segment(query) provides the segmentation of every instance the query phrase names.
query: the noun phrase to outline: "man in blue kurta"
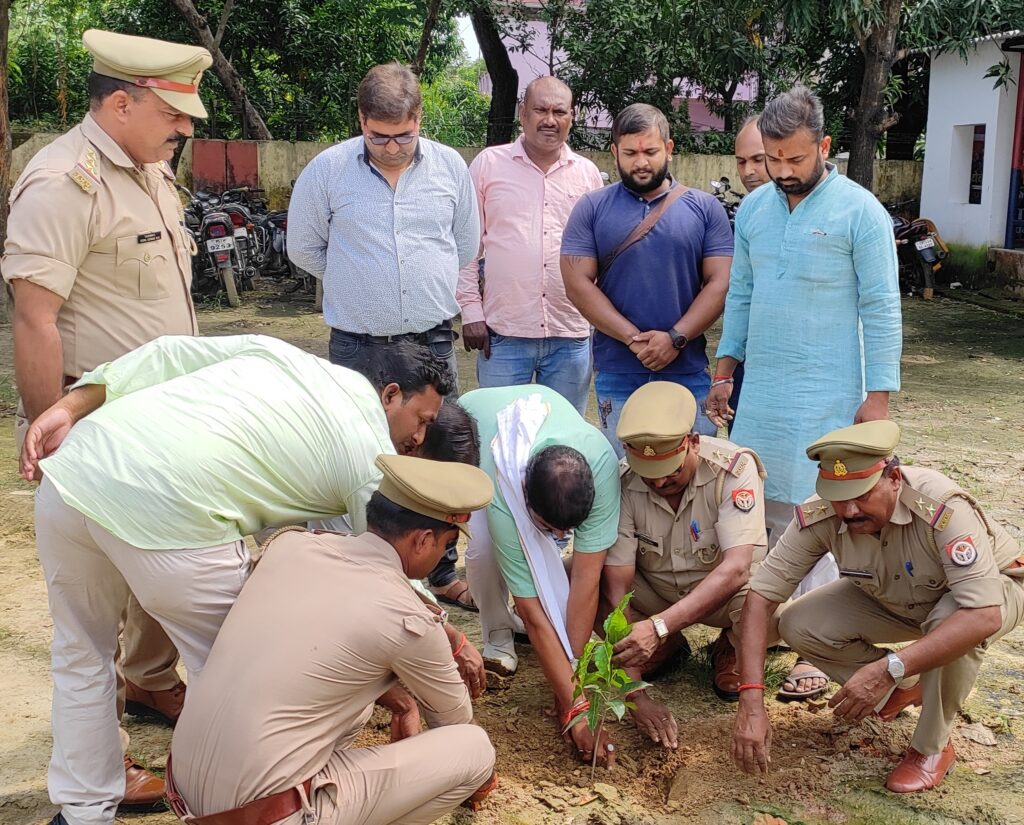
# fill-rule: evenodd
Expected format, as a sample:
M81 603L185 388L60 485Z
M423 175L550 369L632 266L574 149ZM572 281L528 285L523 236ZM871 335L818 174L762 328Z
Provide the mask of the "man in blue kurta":
M758 121L766 152L766 170L775 183L748 194L737 214L735 248L715 378L707 402L709 417L719 425L730 419L730 377L737 362L745 362L743 400L731 436L736 443L756 450L767 470L765 489L769 547L779 538L793 516L793 507L813 495L816 469L805 457L803 445L817 433L867 420L887 418L889 393L898 391L902 333L897 259L890 218L873 194L847 178L826 162L831 141L825 134L821 101L800 85L770 102ZM805 580L806 589L836 577L835 561L830 557Z

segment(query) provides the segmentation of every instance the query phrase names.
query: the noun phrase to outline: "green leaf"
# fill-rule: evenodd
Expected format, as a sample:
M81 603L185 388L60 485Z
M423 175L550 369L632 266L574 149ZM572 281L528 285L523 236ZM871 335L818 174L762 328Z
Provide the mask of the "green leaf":
M610 711L615 715L618 720L622 719L626 710L626 703L622 700L618 699L614 699L609 701L607 706Z
M594 664L601 679L607 684L611 682L611 645L606 642L597 644L594 653Z
M586 714L586 716L588 727L592 732L596 730L602 719L603 714L602 711L601 702L594 702L592 701L589 709Z
M588 722L588 713L580 713L571 720L568 725L564 728L563 733L567 733L574 727L581 723Z
M628 603L633 596L633 592L629 592L623 597L615 608L606 619L603 626L605 631L606 640L613 646L629 635L631 626L625 614Z

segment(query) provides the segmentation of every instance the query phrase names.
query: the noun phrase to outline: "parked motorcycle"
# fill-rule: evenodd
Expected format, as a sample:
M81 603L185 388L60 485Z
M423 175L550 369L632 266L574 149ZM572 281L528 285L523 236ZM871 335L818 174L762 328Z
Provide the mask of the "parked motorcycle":
M731 228L735 231L735 221L736 213L742 200L744 195L732 189L730 179L723 175L720 179L711 181L712 193L715 197L723 206L728 216Z
M900 210L907 206L909 202L886 204L892 221L900 266L901 286L910 293L920 289L923 300L930 301L934 298L935 275L941 269L948 254L948 248L932 221L921 217L911 220L900 214Z
M196 296L205 297L223 291L230 306L237 307L240 303L240 275L243 271L235 238L235 226L230 215L219 208L219 200L207 193L201 192L194 194L179 183L178 187L190 199L184 211L186 228L192 233L196 242L197 251L193 258L193 276L192 291Z

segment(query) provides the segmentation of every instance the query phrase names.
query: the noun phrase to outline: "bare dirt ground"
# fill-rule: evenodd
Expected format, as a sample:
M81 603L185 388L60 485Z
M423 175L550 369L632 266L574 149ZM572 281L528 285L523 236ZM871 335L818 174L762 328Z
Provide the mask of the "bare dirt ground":
M775 734L773 773L759 780L740 775L727 758L734 709L713 697L701 647L712 638L704 630L687 631L696 655L657 684L656 695L668 702L681 722L681 749L671 756L642 741L629 725L618 726L614 736L622 756L615 772L598 771L597 786L561 743L545 711L550 701L530 648L521 649L521 670L506 691L487 695L477 706L478 718L496 744L502 783L479 814L455 813L449 825L521 823L525 825L645 825L649 823L777 823L1007 824L1024 822L1024 629L1018 629L991 650L954 740L960 757L957 769L938 791L906 798L887 793L881 783L907 745L915 719L910 711L888 726L869 721L853 728L836 724L828 710L770 702ZM905 301L904 390L895 402L893 416L905 428L901 452L904 460L937 468L957 479L1020 539L1024 526L1024 321L959 303L939 299L931 305ZM0 464L0 825L33 825L47 821L54 811L46 796L45 773L50 750L48 649L51 628L32 535L31 488L16 478L13 459ZM326 328L307 300L281 296L272 289L245 296L241 309L204 308L199 315L204 334L273 334L319 354L326 354ZM13 387L9 328L0 328L0 454L13 457ZM134 756L154 770L162 770L171 731L127 718ZM172 825L174 816L166 813L122 817L136 825ZM454 610L454 620L477 641L480 633L473 614ZM983 745L968 739L973 722L994 733L995 745ZM462 362L462 389L476 385L470 357ZM370 729L365 740L382 740L383 729ZM252 688L239 685L239 702Z

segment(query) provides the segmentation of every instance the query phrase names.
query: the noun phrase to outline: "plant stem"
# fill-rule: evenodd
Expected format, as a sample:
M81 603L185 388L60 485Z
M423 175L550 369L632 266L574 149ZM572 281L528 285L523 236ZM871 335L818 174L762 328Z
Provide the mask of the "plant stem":
M591 783L593 783L595 778L597 757L600 744L600 738L603 727L603 717L602 720L598 725L594 733L595 737L592 760Z

